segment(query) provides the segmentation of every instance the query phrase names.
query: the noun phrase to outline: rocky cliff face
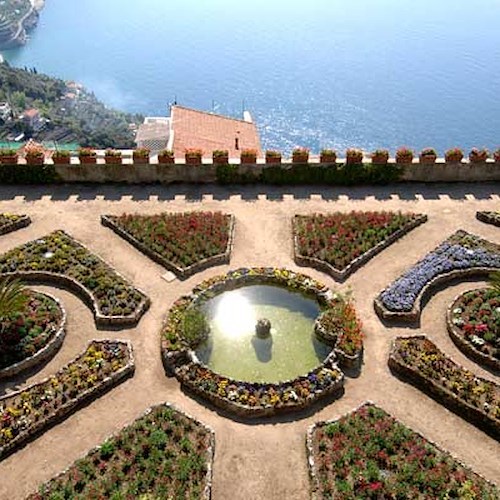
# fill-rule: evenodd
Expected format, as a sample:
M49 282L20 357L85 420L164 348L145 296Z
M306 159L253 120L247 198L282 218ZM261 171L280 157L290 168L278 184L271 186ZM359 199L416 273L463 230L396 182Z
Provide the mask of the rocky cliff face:
M4 16L0 16L0 49L12 48L26 43L27 37L27 32L35 28L38 22L40 10L44 7L44 0L31 0L31 7L26 15L24 15L21 19L14 21L10 21Z

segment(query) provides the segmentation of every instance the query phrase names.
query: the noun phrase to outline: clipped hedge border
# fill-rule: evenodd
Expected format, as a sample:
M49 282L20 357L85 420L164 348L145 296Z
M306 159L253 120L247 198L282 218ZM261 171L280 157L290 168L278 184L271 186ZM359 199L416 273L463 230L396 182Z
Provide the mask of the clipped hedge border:
M187 267L182 268L174 264L149 248L130 234L113 222L109 215L101 215L101 225L109 228L121 237L127 241L152 260L156 262L175 274L179 279L183 280L197 273L205 270L211 267L217 266L229 263L234 241L234 232L235 220L234 215L230 214L228 244L225 252L214 256L203 259Z
M298 216L296 214L292 221L294 248L294 259L296 264L301 266L310 267L330 275L335 279L339 281L343 281L377 254L410 232L415 228L424 223L428 220L427 215L419 215L411 222L396 231L387 238L356 258L344 268L340 270L323 260L312 257L301 255L297 239L296 222Z
M487 211L479 211L477 212L476 213L476 217L479 221L499 227L500 227L500 214L499 212Z
M101 444L93 448L77 459L76 462L99 450L103 443L109 440L118 438L121 433L136 422L147 416L158 408L163 406L171 409L177 413L182 415L192 422L198 427L206 431L210 437L209 439L210 443L206 453L206 476L202 499L205 500L210 500L213 480L213 463L215 451L215 431L207 425L201 422L186 412L180 410L170 403L164 403L156 405L150 407L140 415L130 424L125 426L118 431L109 435L103 440ZM74 465L74 462L55 476L51 478L48 482L62 478Z
M444 387L438 384L433 380L428 378L415 368L405 364L397 354L397 342L406 339L427 339L426 335L417 335L409 337L397 337L392 343L391 349L388 361L388 365L392 372L413 385L418 389L430 396L438 402L490 435L498 441L500 438L500 420L493 419L483 412L460 398ZM488 383L495 383L480 377L474 375L475 378ZM454 364L465 371L467 370L453 361ZM452 360L444 354L443 355Z
M496 487L493 483L480 474L474 471L454 455L440 446L432 440L426 437L419 432L409 427L400 420L387 412L368 399L363 403L349 411L341 415L337 418L325 421L320 421L313 424L308 428L306 436L306 446L309 476L311 487L311 496L312 500L320 500L323 498L318 494L321 490L319 476L315 461L315 448L314 444L315 440L315 433L317 429L337 422L344 417L356 412L363 408L368 406L382 409L386 413L397 423L412 431L415 435L428 443L440 453L450 457L460 466L470 471L491 486Z
M457 304L464 294L481 290L481 289L467 291L456 296L448 307L446 313L446 320L448 332L455 345L467 356L480 365L484 365L494 370L497 375L500 374L500 360L499 360L492 356L484 353L475 348L471 343L464 339L459 328L453 324L453 311L457 306Z
M32 222L30 217L26 215L21 215L17 220L7 223L0 227L0 235L4 235L17 230L28 226Z
M3 447L0 447L0 460L9 455L19 448L56 424L61 422L79 408L88 404L96 399L135 373L135 365L131 342L119 340L115 341L94 339L89 342L85 351L79 354L65 365L66 366L76 362L93 343L119 342L127 345L127 352L129 359L126 365L121 368L110 377L106 377L100 384L86 390L81 393L74 399L70 399L60 407L19 434ZM2 405L4 400L9 399L40 385L45 383L53 377L49 376L39 382L31 385L15 392L10 393L0 398L0 405Z
M57 331L51 340L41 349L31 356L0 370L0 380L11 377L13 377L24 371L32 368L37 365L41 364L54 356L61 346L66 334L66 326L67 314L59 299L47 293L37 292L35 293L40 294L50 298L58 305L62 313L62 318Z
M427 283L415 299L414 305L411 311L391 311L384 306L380 298L382 294L386 289L382 290L374 300L374 308L379 317L385 320L399 320L410 323L419 321L423 302L431 295L434 288L438 286L460 278L460 279L477 278L487 277L495 269L482 267L474 267L474 268L454 270L444 274L437 276Z

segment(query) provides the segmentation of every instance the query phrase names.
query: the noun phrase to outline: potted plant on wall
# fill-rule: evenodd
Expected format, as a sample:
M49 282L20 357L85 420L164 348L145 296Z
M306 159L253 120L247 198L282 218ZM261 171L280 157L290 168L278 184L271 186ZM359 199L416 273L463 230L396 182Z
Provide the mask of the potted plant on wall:
M240 156L241 164L255 164L257 160L257 151L254 149L243 149L241 152Z
M499 164L500 162L500 148L493 153L493 156L495 163Z
M337 158L336 151L332 149L322 149L320 153L320 163L334 164L335 163Z
M292 155L292 163L295 164L307 164L309 159L309 149L302 147L298 147L293 150Z
M105 163L108 165L112 164L114 165L121 164L122 162L122 152L114 149L109 148L105 150L105 156L104 154Z
M186 165L201 165L203 152L201 149L194 148L190 148L185 150L185 159Z
M282 157L281 152L274 150L266 150L265 157L266 164L281 164L281 159Z
M425 148L420 152L419 159L419 160L421 164L434 164L437 158L437 153L435 149L431 148Z
M5 165L13 165L18 163L18 155L16 150L11 148L0 148L0 164Z
M448 163L459 163L462 161L464 154L463 156L463 151L459 148L451 148L445 152L445 161Z
M401 164L411 164L413 160L414 155L413 150L410 149L406 147L402 147L397 150L396 155L396 163Z
M385 165L388 163L389 155L389 151L386 149L376 149L376 150L372 152L371 157L372 164L379 165Z
M54 150L52 154L52 159L54 164L62 165L65 164L70 164L71 158L71 152L68 150Z
M363 151L359 149L354 148L350 148L346 150L346 164L351 165L359 165L363 163Z
M95 150L91 148L87 147L83 147L78 150L78 154L79 160L81 164L95 164L97 159L97 154Z
M212 156L213 164L216 165L227 165L229 162L229 154L228 150L215 150L212 152Z
M175 156L173 150L163 149L158 154L158 163L161 164L174 164L175 162Z
M134 149L133 154L133 160L134 164L145 164L149 163L149 159L150 151L148 148L143 147Z
M43 165L45 156L45 151L42 145L34 142L29 142L24 149L25 157L27 165Z
M472 163L485 163L489 156L489 154L488 150L483 148L483 149L474 148L470 151L469 156L469 161Z

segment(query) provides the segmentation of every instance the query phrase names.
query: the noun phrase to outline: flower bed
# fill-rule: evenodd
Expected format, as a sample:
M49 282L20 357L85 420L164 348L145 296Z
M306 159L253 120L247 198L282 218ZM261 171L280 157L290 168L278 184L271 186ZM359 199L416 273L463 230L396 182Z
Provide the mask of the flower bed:
M135 324L149 306L149 300L144 293L134 287L100 258L63 231L58 229L41 239L32 241L11 250L0 257L0 274L13 275L26 281L35 282L45 281L69 288L82 297L93 311L97 325L120 324Z
M466 292L457 296L447 311L447 325L449 334L456 345L467 355L479 363L488 366L500 374L500 297L498 292L491 288L484 288Z
M500 493L497 488L434 444L401 423L383 410L370 403L367 403L339 419L315 424L308 430L307 439L308 458L314 499L327 498L344 499L375 498L379 499L404 498L476 498L495 500Z
M500 386L494 382L475 376L471 372L457 364L443 353L429 340L424 336L405 337L399 337L393 343L389 359L389 367L397 374L434 398L439 402L491 435L496 439L500 439Z
M232 246L234 226L234 216L215 212L187 212L185 213L163 213L156 215L123 214L122 216L101 216L101 223L110 228L152 259L173 272L180 278L184 279L193 274L212 266L229 263Z
M343 280L375 255L413 229L427 220L427 216L418 214L402 214L398 212L359 212L353 211L349 213L314 214L310 216L296 215L293 220L294 246L295 262L300 265L310 266L327 273L339 280Z
M488 275L492 270L500 269L500 245L489 242L465 231L459 230L446 240L380 293L374 303L377 313L384 319L396 318L408 321L416 321L420 315L420 305L425 295L436 285L460 277Z
M29 496L29 500L39 500L49 498L113 498L210 499L214 448L215 444L213 431L199 422L164 403L148 409L144 415L91 451L53 479L39 487L38 492Z
M53 356L62 344L65 335L66 313L57 299L49 295L32 291L27 291L28 299L23 310L8 317L1 322L0 348L0 379L13 376L27 369L31 368Z
M481 221L490 224L500 227L500 211L479 211L477 212L476 213L476 218Z
M0 213L0 235L3 235L27 226L31 223L31 219L26 215L20 215L5 213Z
M345 377L335 363L336 355L343 368L360 367L363 348L361 329L352 304L329 290L324 285L305 275L284 269L266 268L242 268L205 281L193 289L191 295L181 298L174 303L162 328L161 343L163 363L168 374L176 376L182 385L216 405L240 416L251 417L268 416L278 413L306 408L322 397L333 394L340 394ZM279 383L253 383L235 380L217 374L198 361L193 351L204 338L204 332L187 337L184 320L187 311L200 304L205 300L221 292L256 283L282 286L292 291L315 297L324 313L333 308L344 315L344 329L340 320L334 324L341 329L330 333L330 323L318 320L328 331L322 337L333 346L333 351L322 364L304 376Z
M40 382L0 398L0 459L5 456L54 424L66 417L81 405L87 403L133 374L135 367L130 343L118 341L94 341L90 342L86 350L56 373Z

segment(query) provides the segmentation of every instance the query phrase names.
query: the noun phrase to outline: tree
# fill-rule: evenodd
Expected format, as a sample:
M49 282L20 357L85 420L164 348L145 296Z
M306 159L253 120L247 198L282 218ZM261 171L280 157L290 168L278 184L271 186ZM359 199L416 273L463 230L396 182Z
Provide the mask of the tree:
M0 280L0 320L2 323L9 319L14 313L19 312L25 307L28 299L25 288L19 279L12 279L8 277Z

